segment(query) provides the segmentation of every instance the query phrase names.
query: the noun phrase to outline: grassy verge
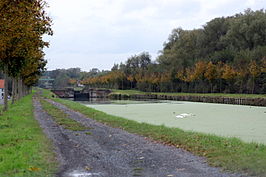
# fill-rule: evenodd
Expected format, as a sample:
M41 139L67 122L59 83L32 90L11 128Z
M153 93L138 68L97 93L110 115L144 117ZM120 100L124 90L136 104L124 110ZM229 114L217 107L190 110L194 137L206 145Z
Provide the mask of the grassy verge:
M9 176L7 177L17 176L15 177L22 176L32 177L39 176L53 176L57 166L54 156L54 154L51 148L51 144L45 136L40 128L38 122L34 118L33 112L32 95L30 95L23 98L13 105L11 105L9 111L5 112L0 117L0 176Z
M49 97L52 99L63 104L72 109L80 112L93 119L111 126L121 128L129 132L138 134L166 144L185 149L197 155L206 157L209 164L216 167L222 167L223 169L232 171L246 173L250 175L266 176L266 146L261 144L249 143L245 143L235 138L224 138L216 136L186 131L176 128L170 128L163 126L158 126L141 123L110 115L71 101ZM49 96L49 91L44 91L44 95Z
M157 92L144 92L136 90L119 90L113 89L111 94L115 94L130 95L134 95L138 94L143 95L149 94L160 95L179 96L202 96L219 97L236 98L266 98L266 94L234 94L216 93L175 93Z
M57 124L62 126L66 129L68 129L74 131L82 131L88 129L88 128L73 120L69 118L67 114L50 103L42 99L41 98L41 103L44 110L55 120Z

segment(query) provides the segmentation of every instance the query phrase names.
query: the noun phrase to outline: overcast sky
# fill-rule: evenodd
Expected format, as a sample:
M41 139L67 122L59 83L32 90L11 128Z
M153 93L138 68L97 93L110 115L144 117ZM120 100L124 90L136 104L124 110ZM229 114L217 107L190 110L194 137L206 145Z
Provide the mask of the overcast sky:
M52 17L54 34L52 37L45 37L46 40L50 41L50 45L49 49L45 49L48 70L63 68L79 67L83 70L88 71L92 68L107 69L111 69L114 63L124 62L130 55L138 54L143 51L149 52L152 56L155 59L169 35L174 28L181 27L184 29L190 29L199 28L207 22L216 17L226 16L230 16L243 11L248 8L255 10L266 8L266 0L46 0L49 4L48 14Z

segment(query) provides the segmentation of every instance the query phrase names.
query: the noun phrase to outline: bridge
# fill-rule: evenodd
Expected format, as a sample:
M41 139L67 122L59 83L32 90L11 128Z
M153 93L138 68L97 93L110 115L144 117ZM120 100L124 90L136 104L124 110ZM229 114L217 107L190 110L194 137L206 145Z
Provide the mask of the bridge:
M59 97L62 98L74 98L74 101L87 101L91 99L89 98L107 98L108 96L111 92L111 90L105 89L85 89L81 91L74 91L74 89L63 89L59 90L50 90Z

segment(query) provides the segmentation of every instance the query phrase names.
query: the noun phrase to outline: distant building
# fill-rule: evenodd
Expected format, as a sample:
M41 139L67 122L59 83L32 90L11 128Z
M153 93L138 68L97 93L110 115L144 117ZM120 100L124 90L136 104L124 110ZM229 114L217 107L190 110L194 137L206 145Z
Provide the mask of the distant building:
M3 100L4 98L4 86L5 80L0 80L0 100Z

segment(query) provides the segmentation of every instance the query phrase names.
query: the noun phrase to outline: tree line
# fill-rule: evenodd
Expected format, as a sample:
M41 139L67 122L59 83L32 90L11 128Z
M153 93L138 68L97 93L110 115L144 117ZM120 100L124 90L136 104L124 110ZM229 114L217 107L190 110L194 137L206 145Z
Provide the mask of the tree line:
M265 9L254 11L247 9L243 13L239 13L232 16L216 18L208 22L201 29L186 30L179 28L174 29L165 43L156 60L152 62L150 54L145 52L129 57L125 63L115 64L110 72L99 72L95 75L92 75L82 80L82 83L90 87L102 87L124 89L137 89L145 91L168 92L196 92L205 93L209 92L234 93L266 93L266 13Z
M44 57L43 47L48 47L49 43L43 40L43 35L52 35L51 22L52 24L50 17L46 15L45 8L48 6L44 0L1 0L0 3L0 65L1 69L4 74L5 83L4 96L4 110L8 109L7 99L8 101L8 80L12 80L12 104L16 100L29 93L31 86L37 82L41 74L45 69L46 61Z
M68 69L57 69L49 71L45 71L42 75L41 79L39 80L38 85L39 87L46 88L46 79L50 79L51 84L50 87L52 89L60 89L77 87L79 81L86 79L84 78L96 77L107 73L110 71L103 71L105 70L100 71L100 70L96 68L92 68L89 72L83 71L79 68L70 68Z

